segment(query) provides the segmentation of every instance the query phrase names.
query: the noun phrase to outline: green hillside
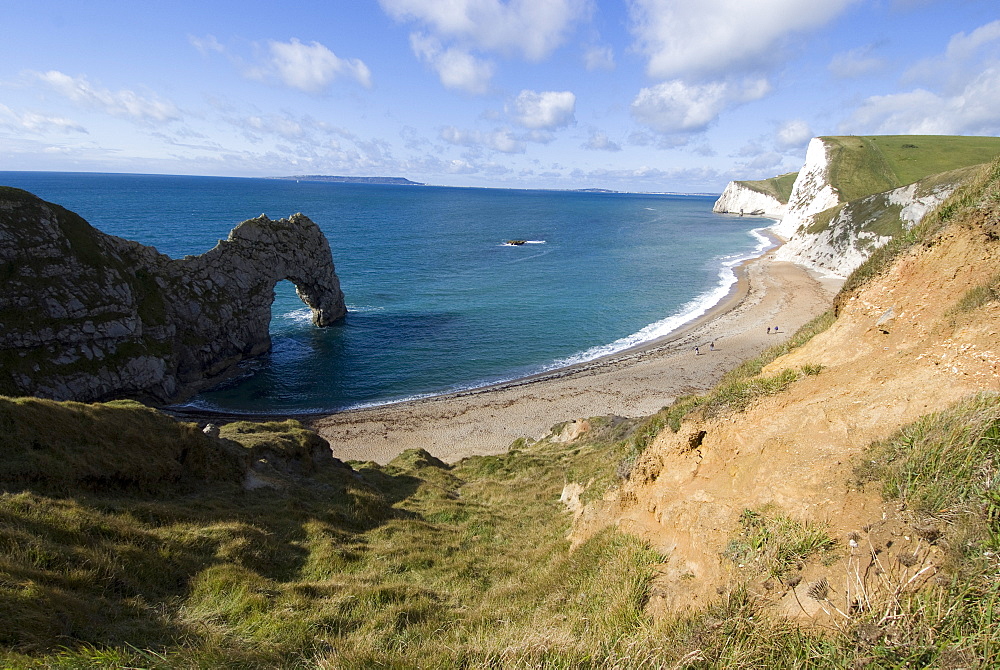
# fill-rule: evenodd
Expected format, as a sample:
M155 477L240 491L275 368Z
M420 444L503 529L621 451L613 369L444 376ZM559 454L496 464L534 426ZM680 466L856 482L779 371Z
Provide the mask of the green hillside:
M893 136L853 136L823 137L830 152L829 182L840 191L842 200L846 202L913 183L931 175L988 162L1000 154L1000 137L939 136L919 135L897 135Z
M775 198L784 205L789 200L794 182L799 173L791 172L775 177L762 180L736 182L752 190L769 195Z
M685 415L739 418L757 399L824 378L821 364L764 375L764 367L837 321L829 312L785 341L733 370L708 394L684 397L648 419L590 418L590 430L574 441L517 439L503 455L472 457L448 466L421 449L404 452L388 465L339 462L323 440L294 421L228 424L218 438L132 401L88 404L0 396L0 668L685 668L728 668L997 667L1000 634L995 614L1000 598L997 553L1000 542L1000 395L989 393L922 420L870 446L845 487L879 487L891 507L939 519L941 533L923 549L943 555L942 567L918 592L894 587L887 598L840 612L837 627L804 627L769 612L766 593L786 589L808 563L825 564L850 545L823 529L762 508L745 510L724 554L711 556L751 575L720 588L717 600L686 612L653 618L648 610L664 558L642 540L610 528L571 549L567 536L574 519L559 500L567 482L585 482L580 501L593 504L629 478L653 476L635 461L662 431L678 430ZM883 248L849 279L842 297L878 276L901 253L925 248L947 224L979 230L984 240L1000 240L1000 166L999 162L974 177L921 225ZM992 315L1000 296L1000 275L956 298L953 327ZM832 604L823 591L810 588L809 599Z

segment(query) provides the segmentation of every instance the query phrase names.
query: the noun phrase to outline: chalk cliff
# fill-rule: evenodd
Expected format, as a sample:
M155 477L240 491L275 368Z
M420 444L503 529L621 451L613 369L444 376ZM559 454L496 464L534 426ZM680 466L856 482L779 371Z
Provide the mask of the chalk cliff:
M804 217L796 230L776 253L776 258L801 264L820 271L846 277L866 260L874 250L888 242L893 237L916 225L931 211L944 201L975 168L967 168L953 171L902 187L856 200Z
M285 278L295 284L299 297L311 308L315 326L329 326L347 313L328 242L316 224L300 213L274 222L264 215L241 223L213 249L201 255L174 260L151 247L99 232L76 214L19 189L0 187L0 332L0 394L89 401L126 396L158 404L179 401L233 373L239 362L270 350L269 326L274 285Z
M804 165L795 177L783 211L767 211L762 196L753 196L753 185L762 185L757 191L771 190L790 174L757 182L732 182L716 203L713 211L759 213L780 219L770 230L788 241L776 253L777 259L798 263L826 273L846 276L867 259L875 249L919 223L924 216L947 198L970 173L972 164L992 158L1000 148L993 138L966 138L887 136L859 137L814 137L808 145Z
M786 203L782 203L774 196L752 188L747 182L731 181L713 207L713 211L717 213L724 213L752 215L774 218L780 218L784 215L786 208Z
M780 223L773 227L775 233L787 239L793 235L799 227L813 215L841 203L839 192L830 182L829 173L829 155L827 147L822 138L813 138L808 145L805 162L795 181L785 214Z

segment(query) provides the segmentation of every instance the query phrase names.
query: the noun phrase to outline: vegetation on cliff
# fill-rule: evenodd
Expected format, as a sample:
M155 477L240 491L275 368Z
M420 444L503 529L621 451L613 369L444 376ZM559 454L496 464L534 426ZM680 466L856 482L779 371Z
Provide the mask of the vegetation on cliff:
M847 202L907 185L933 175L961 168L991 162L1000 152L1000 137L939 136L923 135L897 135L893 136L840 136L823 138L828 148L829 156L829 182L840 192L842 201Z
M762 180L742 181L737 182L737 183L750 189L770 196L774 198L780 203L787 204L792 191L793 185L798 173L793 172Z
M1000 638L994 615L1000 595L1000 396L986 392L903 427L858 455L832 497L858 491L886 499L886 512L900 519L896 535L878 540L870 530L835 538L825 523L766 506L745 508L715 560L733 567L739 578L722 585L709 604L685 612L653 611L667 558L640 538L611 529L567 540L575 521L558 500L572 482L586 483L565 501L583 517L579 502L595 504L630 493L629 485L649 475L635 459L661 438L678 437L687 451L700 449L678 427L711 418L738 426L751 409L832 374L821 366L786 361L837 329L829 313L785 344L744 365L706 396L688 397L645 421L595 417L578 439L560 441L561 425L540 442L517 441L506 455L472 457L449 467L423 451L408 451L387 465L336 462L317 438L294 422L225 425L218 439L135 403L91 405L0 398L0 572L0 665L12 667L679 667L992 667L1000 663ZM884 255L870 261L848 282L838 303L842 308L891 273L894 262L939 248L954 226L973 233L981 246L996 245L1000 205L1000 164L993 164ZM947 323L929 326L942 343L995 312L999 295L996 268L983 268L983 280L951 297ZM856 570L859 589L846 597L827 581L803 576L833 560ZM802 593L801 611L820 612L820 626L795 620L768 607L777 594ZM681 573L677 583L694 587L694 574Z

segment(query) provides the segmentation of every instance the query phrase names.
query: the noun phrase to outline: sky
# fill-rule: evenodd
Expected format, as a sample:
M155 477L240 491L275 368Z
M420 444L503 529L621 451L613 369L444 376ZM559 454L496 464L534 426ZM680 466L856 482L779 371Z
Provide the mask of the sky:
M0 0L0 169L238 176L336 175L396 176L436 185L515 188L594 188L648 192L719 193L731 179L760 179L800 169L809 139L820 135L919 134L1000 135L1000 7L995 0L309 0L288 3L212 0L157 2Z

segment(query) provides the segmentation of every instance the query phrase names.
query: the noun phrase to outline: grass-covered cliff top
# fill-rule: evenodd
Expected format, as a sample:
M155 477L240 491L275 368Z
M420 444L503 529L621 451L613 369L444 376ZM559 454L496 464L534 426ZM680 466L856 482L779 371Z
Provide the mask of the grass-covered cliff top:
M829 181L841 194L841 199L846 202L913 183L928 176L990 161L1000 154L1000 138L991 137L910 135L889 136L838 136L821 138L827 145L829 157Z
M796 171L778 176L762 180L746 181L739 181L738 184L750 189L773 197L783 204L787 204L791 194L793 185L798 174Z
M634 536L605 530L570 552L571 516L558 500L566 482L584 482L583 502L595 501L629 474L637 454L692 413L740 421L747 404L825 375L820 366L762 377L763 367L833 320L830 315L784 345L740 367L705 397L686 398L649 420L590 419L591 430L575 441L515 442L504 455L472 457L449 467L423 451L408 451L386 466L323 459L323 445L294 422L225 425L220 440L135 403L81 404L0 397L0 668L379 667L710 668L995 667L1000 651L995 615L1000 596L996 559L1000 541L1000 399L988 394L922 420L871 446L861 459L853 485L875 485L890 501L942 520L940 545L950 561L925 591L902 593L863 612L847 611L836 629L805 628L768 613L747 586L735 585L704 609L654 619L646 609L662 557ZM829 559L833 541L822 528L765 509L748 511L719 562L755 564L777 585L798 562ZM1000 166L995 165L950 199L896 254L950 224L974 227L995 242L1000 199ZM995 281L972 290L958 304L967 312L994 310L1000 297ZM887 254L860 271L849 291L876 280L893 256Z

